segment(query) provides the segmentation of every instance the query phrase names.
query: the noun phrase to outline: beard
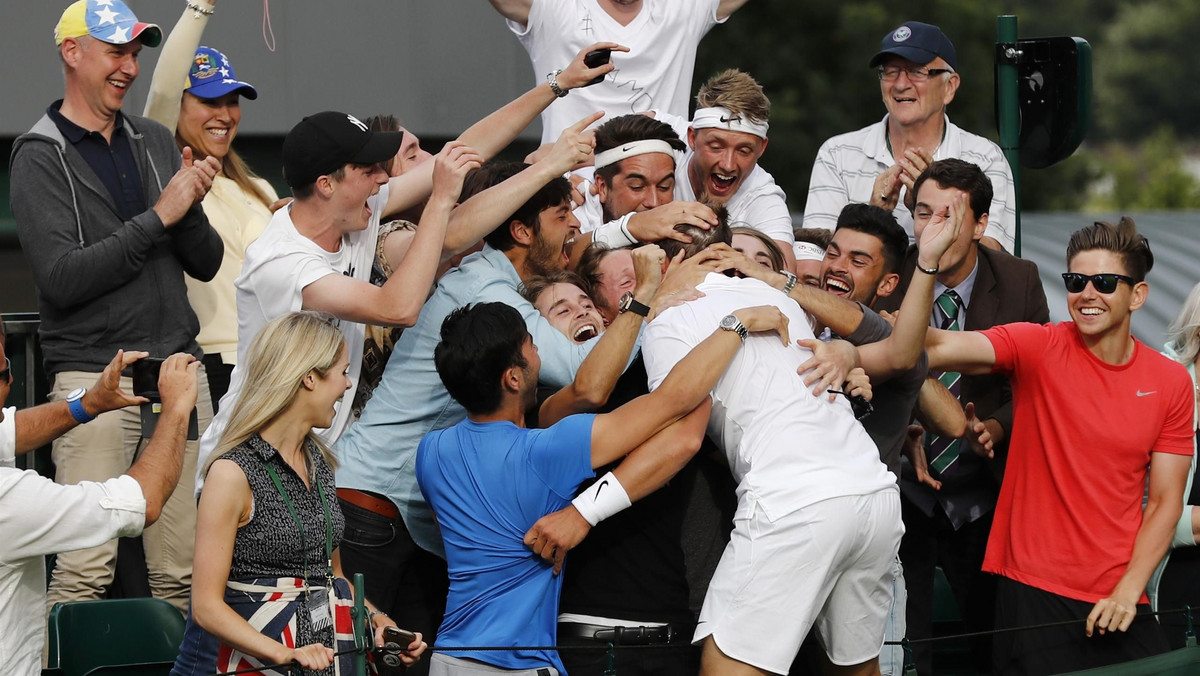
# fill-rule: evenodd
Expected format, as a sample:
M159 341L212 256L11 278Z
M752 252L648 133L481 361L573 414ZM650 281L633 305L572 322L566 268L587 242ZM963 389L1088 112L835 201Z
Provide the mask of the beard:
M561 271L563 267L561 258L563 250L561 243L557 248L540 236L535 236L526 263L527 268L535 275L546 276L552 273Z

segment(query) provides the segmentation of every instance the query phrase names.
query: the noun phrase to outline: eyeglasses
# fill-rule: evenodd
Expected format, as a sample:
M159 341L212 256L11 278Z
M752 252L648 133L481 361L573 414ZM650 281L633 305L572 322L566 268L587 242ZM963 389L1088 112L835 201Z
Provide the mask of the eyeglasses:
M0 381L10 381L11 383L12 377L11 364L10 359L6 357L4 361L5 368L2 370L0 370Z
M1096 292L1107 295L1113 293L1116 289L1119 282L1125 282L1131 286L1135 285L1135 280L1129 276L1113 273L1106 273L1091 275L1086 275L1079 273L1061 273L1068 293L1082 293L1090 280Z
M894 81L898 78L901 72L906 73L910 82L917 83L925 82L931 77L945 73L953 73L954 71L948 68L928 69L921 67L897 66L894 65L890 66L881 66L876 69L880 80L889 82Z
M872 414L874 410L872 403L864 397L860 395L852 395L842 390L828 389L827 393L845 396L851 405L852 412L855 418L860 421Z

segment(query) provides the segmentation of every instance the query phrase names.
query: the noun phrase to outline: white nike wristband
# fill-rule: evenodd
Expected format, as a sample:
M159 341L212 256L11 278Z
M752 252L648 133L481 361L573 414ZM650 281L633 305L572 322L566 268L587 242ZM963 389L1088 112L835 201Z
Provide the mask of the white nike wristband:
M592 241L601 243L613 248L621 248L636 245L638 241L629 233L627 225L628 221L632 215L632 212L620 218L603 224L592 231Z
M609 472L589 487L572 501L573 505L590 525L594 527L600 522L631 506L631 502L625 490L613 473Z

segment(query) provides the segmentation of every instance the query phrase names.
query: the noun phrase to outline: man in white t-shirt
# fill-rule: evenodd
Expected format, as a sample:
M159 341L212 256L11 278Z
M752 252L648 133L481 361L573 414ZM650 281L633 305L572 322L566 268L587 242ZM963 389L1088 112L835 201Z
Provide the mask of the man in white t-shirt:
M793 227L784 192L758 163L768 145L770 102L759 83L742 71L730 69L713 76L701 86L696 96L697 108L690 123L664 114L659 116L687 138L689 148L679 164L683 169L675 191L675 199L725 206L731 226L751 227L771 237L781 249L786 270L794 271Z
M594 230L592 239L614 246L625 246L666 237L687 240L672 229L675 224L714 225L717 219L706 216L711 212L697 204L725 207L730 225L751 227L771 237L781 249L786 269L793 271L795 263L793 227L784 192L757 162L766 150L770 103L761 86L749 75L737 70L728 70L711 77L697 92L697 111L692 120L662 111L654 111L655 118L669 125L679 137L687 139L688 150L675 153L675 166L680 169L672 174L673 198L679 209L661 209L662 214L674 217L666 220L666 231L651 227L659 236L650 240L640 233L648 230L647 225L634 222L634 218L614 220L622 214L605 203L601 225L601 195L585 190L585 203L578 210L582 233ZM606 159L601 150L601 135L597 132L597 172ZM632 154L623 143L620 149L608 152L616 157ZM641 218L649 222L656 221L650 216L660 210L651 210Z
M611 41L629 47L629 54L613 53L614 70L601 82L584 89L542 113L542 143L552 143L563 130L582 117L600 109L612 116L658 109L686 118L697 47L704 34L745 4L746 0L490 0L529 53L536 78L549 78L584 47L598 41Z
M370 132L366 124L349 114L328 111L306 117L289 131L283 143L284 175L296 198L288 207L277 211L261 236L247 248L242 271L236 282L239 330L239 364L257 332L276 316L303 309L326 312L337 318L350 352L350 392L354 392L361 367L365 325L412 326L419 315L441 256L450 211L455 205L466 173L482 163L477 153L459 142L450 142L436 158L432 194L421 217L421 225L401 261L393 262L393 273L382 287L368 281L377 245L380 217L390 208L388 178L379 163L394 156L404 136L399 132ZM217 444L240 393L244 373L235 366L228 393L222 399L220 411L201 440L199 469ZM339 402L333 424L320 435L329 443L335 442L349 423L349 402ZM390 239L382 245L390 258ZM197 476L197 493L204 478Z
M1015 236L1016 203L1012 172L999 147L988 139L965 131L950 122L945 110L953 100L960 84L954 45L937 26L909 20L883 38L880 51L871 58L869 66L876 69L887 115L879 122L859 130L832 137L821 145L812 169L803 226L833 228L843 207L849 203L865 203L889 209L914 241L911 189L917 178L933 160L955 158L977 164L992 182L993 200L989 211L990 219L981 244L1012 253Z
M878 673L877 659L884 635L885 616L892 598L892 566L902 533L898 488L871 440L853 414L847 398L814 397L796 372L812 353L796 344L747 337L730 310L746 305L775 305L788 317L791 339L813 339L808 315L782 292L760 281L710 274L698 288L704 296L662 312L643 334L643 353L651 388L657 387L680 357L703 338L702 328L716 323L742 334L746 342L712 392L713 408L707 432L725 452L738 487L734 532L709 586L694 639L704 642L702 674L786 673L807 632L815 626L829 660L850 673ZM659 243L669 253L676 242Z

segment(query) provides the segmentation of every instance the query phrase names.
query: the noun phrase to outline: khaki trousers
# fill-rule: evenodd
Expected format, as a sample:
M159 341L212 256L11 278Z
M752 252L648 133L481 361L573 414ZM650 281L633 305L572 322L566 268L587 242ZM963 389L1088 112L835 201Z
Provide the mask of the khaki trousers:
M143 537L150 587L154 596L169 602L186 615L189 602L196 520L196 503L193 493L198 442L189 441L186 445L183 467L179 484L163 508L159 520L144 531ZM139 406L104 413L88 424L77 426L54 442L52 456L56 469L55 482L66 485L89 481L104 481L125 473L148 440L142 440ZM58 554L47 594L47 610L57 602L100 599L114 578L117 544L115 539L97 547ZM71 391L79 387L94 387L99 374L74 371L57 373L50 397L52 401L64 400ZM197 410L200 434L204 432L213 417L206 373L201 365L198 378ZM132 394L132 378L121 377L121 389Z

